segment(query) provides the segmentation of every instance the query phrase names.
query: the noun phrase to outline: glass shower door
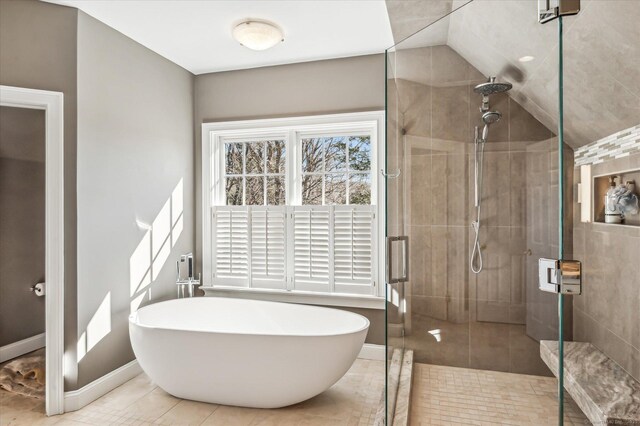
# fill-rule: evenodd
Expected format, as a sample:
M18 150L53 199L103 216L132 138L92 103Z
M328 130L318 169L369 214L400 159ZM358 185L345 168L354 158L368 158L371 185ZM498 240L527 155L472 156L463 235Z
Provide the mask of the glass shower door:
M571 338L572 300L568 297L540 290L540 259L560 259L571 250L571 216L573 153L562 138L561 92L561 20L539 24L536 3L526 0L505 2L488 0L459 3L434 22L386 51L386 180L387 293L387 425L404 414L396 410L410 405L409 421L442 420L469 424L470 419L491 422L500 419L518 424L554 424L569 416L580 416L574 404L562 411L560 383L540 355L541 344L549 340L558 353L558 341ZM411 404L406 404L401 375L408 360L412 360ZM387 6L393 27L394 5Z
M408 237L405 233L404 195L404 178L402 171L404 156L401 140L402 122L403 118L398 111L398 93L393 78L393 69L390 62L394 54L388 51L385 56L387 73L386 86L386 144L385 169L381 171L385 183L386 201L386 221L385 225L386 245L386 271L385 278L387 299L386 308L386 353L385 416L387 425L393 424L401 371L402 362L404 355L404 336L406 324L406 298L404 292L406 282L408 278Z

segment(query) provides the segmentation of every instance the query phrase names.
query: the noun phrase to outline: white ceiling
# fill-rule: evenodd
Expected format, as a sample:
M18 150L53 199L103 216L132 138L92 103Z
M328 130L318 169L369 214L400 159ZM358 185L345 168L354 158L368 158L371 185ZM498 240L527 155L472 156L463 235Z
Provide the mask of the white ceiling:
M384 0L309 0L277 1L271 0L253 1L183 0L44 0L49 2L76 7L195 74L361 55L382 52L394 43ZM232 26L247 18L264 19L277 23L284 31L286 41L264 52L253 51L239 45L231 36Z

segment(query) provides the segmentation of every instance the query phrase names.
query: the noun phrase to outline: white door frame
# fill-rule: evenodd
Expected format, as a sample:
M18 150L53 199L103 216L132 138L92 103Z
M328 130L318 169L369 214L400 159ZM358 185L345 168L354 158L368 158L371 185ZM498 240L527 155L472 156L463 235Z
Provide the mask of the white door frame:
M64 341L64 205L63 178L63 93L7 86L0 86L0 105L6 106L44 110L46 123L46 158L45 168L46 172L45 197L45 269L46 291L45 301L46 317L46 415L62 414L64 410L64 388L63 365Z

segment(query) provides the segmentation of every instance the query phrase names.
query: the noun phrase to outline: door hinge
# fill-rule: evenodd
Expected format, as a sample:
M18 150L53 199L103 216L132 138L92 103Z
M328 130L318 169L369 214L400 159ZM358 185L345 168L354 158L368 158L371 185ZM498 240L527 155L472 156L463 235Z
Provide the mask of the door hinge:
M538 0L538 21L543 24L551 21L559 17L564 16L577 15L580 11L580 0Z
M581 262L574 260L562 260L541 258L539 261L539 289L546 292L557 293L571 295L580 295L582 288Z

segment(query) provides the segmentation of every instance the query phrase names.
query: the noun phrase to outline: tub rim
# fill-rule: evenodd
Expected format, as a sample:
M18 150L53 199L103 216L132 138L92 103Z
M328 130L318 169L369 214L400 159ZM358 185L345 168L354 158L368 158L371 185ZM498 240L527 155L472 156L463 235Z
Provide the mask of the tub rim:
M346 336L360 333L370 327L370 322L368 318L360 314L354 312L327 307L284 302L267 301L256 299L250 299L223 297L215 297L218 299L227 299L245 301L251 301L272 304L299 305L314 309L329 310L336 310L351 315L357 316L364 320L364 326L352 331L341 333L317 333L301 334L297 333L293 334L273 333L243 332L235 332L220 330L199 330L183 328L160 327L151 325L143 324L138 321L138 312L143 309L160 304L166 304L182 300L189 300L187 299L173 299L161 301L143 306L128 316L128 322L130 326L133 325L144 329L153 330L180 331L194 333L245 336L293 337L327 337ZM194 298L209 298L204 296Z

